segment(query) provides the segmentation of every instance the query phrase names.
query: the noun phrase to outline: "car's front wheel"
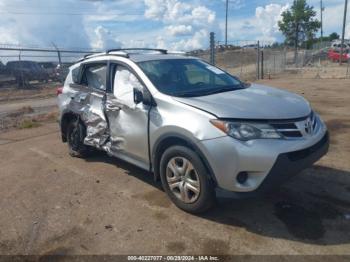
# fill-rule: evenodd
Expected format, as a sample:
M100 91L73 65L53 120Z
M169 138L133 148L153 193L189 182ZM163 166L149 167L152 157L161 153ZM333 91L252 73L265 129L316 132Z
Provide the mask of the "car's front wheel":
M172 146L165 151L161 159L160 167L161 179L163 187L166 192L175 205L184 210L191 213L198 213L203 212L212 207L215 201L215 195L212 183L208 174L207 170L199 156L192 150L183 146Z

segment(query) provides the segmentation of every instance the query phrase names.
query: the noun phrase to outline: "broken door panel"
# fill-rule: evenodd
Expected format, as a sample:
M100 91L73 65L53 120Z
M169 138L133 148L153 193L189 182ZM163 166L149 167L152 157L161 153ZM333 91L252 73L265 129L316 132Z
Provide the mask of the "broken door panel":
M72 112L80 116L80 120L85 124L86 128L86 136L84 140L84 144L98 148L102 148L102 147L106 142L109 136L108 131L108 126L104 111L105 92L96 90L97 91L93 91L89 88L85 86L73 84L69 87L72 89L70 102L68 108Z
M98 148L102 148L102 147L106 142L109 136L108 128L108 124L105 116L104 109L104 104L105 98L104 100L105 93L95 91L90 94L89 105L85 109L82 115L82 119L86 126L86 136L84 142L84 144Z
M106 142L109 136L108 131L108 124L105 116L104 109L104 105L106 97L106 83L107 65L105 62L99 63L93 63L84 65L84 70L81 81L87 88L89 91L89 95L85 97L85 94L76 98L81 100L81 109L82 111L81 118L85 124L86 128L86 136L84 140L84 144L98 148L102 148L102 147Z

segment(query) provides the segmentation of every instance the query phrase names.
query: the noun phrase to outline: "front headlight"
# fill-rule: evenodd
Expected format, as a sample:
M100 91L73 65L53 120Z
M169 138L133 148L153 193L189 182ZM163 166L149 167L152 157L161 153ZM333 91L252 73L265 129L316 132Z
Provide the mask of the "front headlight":
M216 127L228 135L234 138L239 140L246 141L256 139L278 139L282 137L273 127L267 124L259 123L255 123L233 122L218 120L210 120L211 123Z

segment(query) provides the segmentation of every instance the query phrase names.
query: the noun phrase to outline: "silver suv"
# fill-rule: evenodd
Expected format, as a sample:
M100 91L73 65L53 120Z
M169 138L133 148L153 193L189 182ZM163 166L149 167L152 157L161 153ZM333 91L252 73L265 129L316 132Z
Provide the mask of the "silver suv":
M163 188L173 202L181 209L194 213L205 211L214 204L216 196L247 195L265 192L279 185L293 175L310 166L328 152L329 143L328 134L325 124L311 108L309 103L301 96L273 88L256 84L247 84L222 70L198 59L177 54L170 54L166 50L152 49L118 49L99 54L87 56L71 67L63 88L59 93L60 123L63 141L68 143L70 155L78 157L87 157L91 151L96 149L105 151L110 155L126 161L154 174L154 178L161 180Z

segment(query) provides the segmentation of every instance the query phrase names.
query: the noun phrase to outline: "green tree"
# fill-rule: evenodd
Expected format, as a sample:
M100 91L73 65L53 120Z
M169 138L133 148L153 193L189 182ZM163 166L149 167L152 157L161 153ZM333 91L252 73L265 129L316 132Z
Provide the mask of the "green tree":
M293 45L295 48L295 63L297 60L297 50L301 43L314 38L316 32L320 29L321 25L320 21L315 19L316 13L313 8L307 4L306 0L294 0L292 5L290 9L282 13L282 20L278 22L279 27L280 31L284 34L285 38L285 43L289 45Z
M330 41L336 40L340 38L340 35L335 32L331 33L333 34L330 34L328 38L329 38L329 42Z

